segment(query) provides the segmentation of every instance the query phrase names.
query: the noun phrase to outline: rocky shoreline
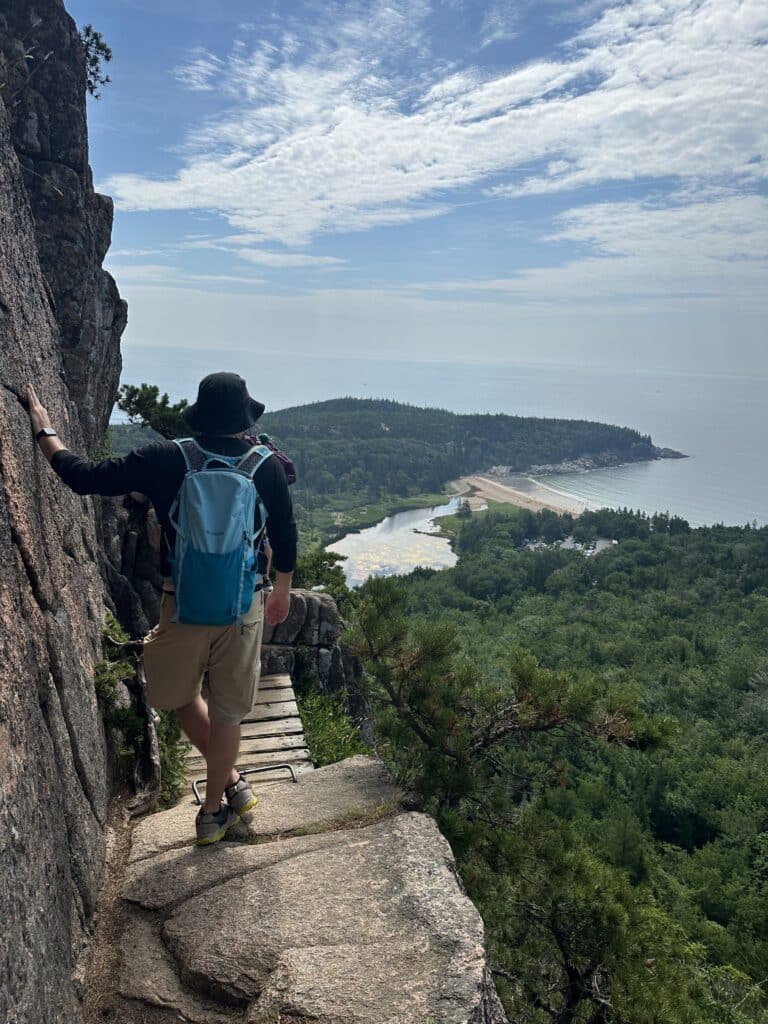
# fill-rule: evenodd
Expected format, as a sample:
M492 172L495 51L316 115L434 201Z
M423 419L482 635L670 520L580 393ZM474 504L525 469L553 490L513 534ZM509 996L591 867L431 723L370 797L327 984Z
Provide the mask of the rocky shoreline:
M530 477L537 475L549 475L586 472L598 469L613 468L638 462L653 461L664 459L680 459L689 458L686 454L673 449L651 446L645 449L634 458L625 453L618 453L610 451L601 452L553 464L539 464L528 467L523 473L514 467L497 465L484 471L484 476L502 479L524 475Z

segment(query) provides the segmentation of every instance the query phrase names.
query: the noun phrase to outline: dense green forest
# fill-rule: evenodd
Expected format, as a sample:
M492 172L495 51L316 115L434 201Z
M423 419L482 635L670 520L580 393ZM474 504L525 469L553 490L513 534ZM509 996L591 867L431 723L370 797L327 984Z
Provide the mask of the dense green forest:
M586 421L529 418L504 415L459 415L440 409L422 408L385 400L344 398L281 410L262 416L257 429L269 433L294 460L299 478L293 490L299 523L306 539L327 540L352 527L373 523L389 512L437 498L451 478L502 464L520 471L537 464L547 464L600 454L622 462L656 457L651 438L631 429ZM181 416L185 403L173 405L154 386L123 387L118 405L136 422L110 430L113 450L119 455L154 435L140 433L142 426L154 427L161 436L172 437L190 433Z
M369 499L386 493L397 494L439 490L447 481L462 474L500 463L521 471L535 464L551 463L609 451L622 461L653 457L652 439L629 429L588 421L528 418L504 415L460 415L439 409L421 408L391 401L345 398L276 411L263 417L264 429L274 434L295 457L306 494L322 499L328 494L357 492Z
M571 518L513 510L475 515L457 534L458 566L444 571L418 570L404 579L370 580L359 594L356 624L349 638L365 659L383 752L403 778L418 790L452 842L465 882L486 923L490 956L511 1019L528 1024L662 1024L741 1024L768 1020L768 696L768 528L691 528L680 518L605 511ZM585 542L600 535L620 542L594 557L552 543L571 532Z

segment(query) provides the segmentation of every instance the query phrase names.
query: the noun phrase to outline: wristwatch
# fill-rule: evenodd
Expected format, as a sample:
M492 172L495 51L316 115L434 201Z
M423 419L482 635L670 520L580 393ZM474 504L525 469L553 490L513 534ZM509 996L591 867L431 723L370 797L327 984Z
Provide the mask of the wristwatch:
M58 436L57 432L54 428L50 427L43 427L36 433L35 438L37 442L44 437L53 437Z

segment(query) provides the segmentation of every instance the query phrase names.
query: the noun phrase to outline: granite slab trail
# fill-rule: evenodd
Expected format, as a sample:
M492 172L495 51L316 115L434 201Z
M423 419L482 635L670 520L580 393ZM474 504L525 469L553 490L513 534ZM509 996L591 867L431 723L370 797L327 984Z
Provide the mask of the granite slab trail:
M450 847L430 816L404 809L401 793L376 758L358 756L298 776L298 782L274 781L255 784L260 803L251 816L212 848L193 846L195 804L185 799L173 809L149 816L136 826L121 889L128 916L121 943L120 994L132 1004L175 1010L182 1020L211 1024L234 1021L252 1024L507 1024L494 988L486 958L482 920L460 884Z

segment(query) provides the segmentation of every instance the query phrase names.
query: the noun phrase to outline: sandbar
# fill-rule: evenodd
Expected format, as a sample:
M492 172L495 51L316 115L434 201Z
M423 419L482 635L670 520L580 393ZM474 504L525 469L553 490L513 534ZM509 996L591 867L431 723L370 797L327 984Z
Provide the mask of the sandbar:
M508 482L503 482L486 476L474 474L462 477L450 483L456 493L467 498L473 510L487 500L507 503L536 512L546 509L562 514L567 513L577 516L587 509L587 503L569 495L563 494L540 483L528 476L520 475L508 478Z

